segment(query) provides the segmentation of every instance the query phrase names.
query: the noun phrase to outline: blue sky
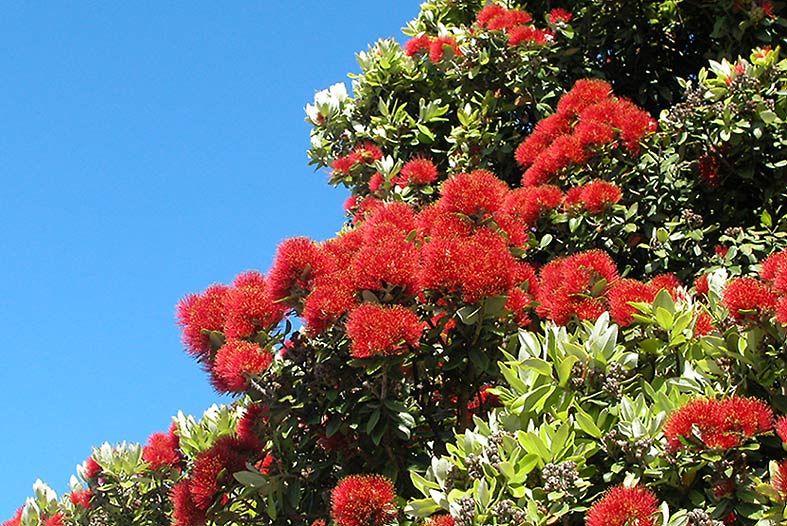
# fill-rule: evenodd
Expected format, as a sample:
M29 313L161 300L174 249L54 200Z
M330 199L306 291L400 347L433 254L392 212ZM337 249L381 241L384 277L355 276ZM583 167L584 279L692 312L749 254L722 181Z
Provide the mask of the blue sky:
M417 14L419 1L155 2L5 2L0 24L0 115L5 131L0 136L0 315L4 345L0 390L3 406L0 439L0 521L11 516L40 477L62 493L74 468L101 441L144 441L151 432L165 430L178 409L197 414L218 400L198 367L182 351L173 308L182 296L231 279L246 269L267 270L279 241L299 234L326 240L341 226L344 191L328 187L325 175L307 166L308 128L302 108L320 90L358 70L353 55L381 36L403 38L399 29Z

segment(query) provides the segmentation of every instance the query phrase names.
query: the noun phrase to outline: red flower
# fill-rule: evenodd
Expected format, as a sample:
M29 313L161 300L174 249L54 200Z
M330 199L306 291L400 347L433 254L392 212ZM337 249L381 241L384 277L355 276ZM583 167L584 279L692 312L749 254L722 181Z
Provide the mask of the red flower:
M216 440L211 448L198 454L193 464L188 487L192 502L197 510L204 511L209 508L222 485L231 480L233 474L245 468L245 458L243 452L244 446L236 437L224 436Z
M741 445L745 439L771 430L773 426L773 412L764 402L754 398L731 397L723 400L701 399L692 400L669 416L663 430L669 449L674 451L685 447L683 441L705 448L729 449Z
M335 272L316 280L312 291L305 301L302 317L310 334L315 335L324 332L327 328L359 303L355 296L350 274L346 270Z
M701 311L697 316L695 323L693 334L694 337L700 337L711 333L717 329L713 324L713 320L707 312Z
M173 512L174 526L197 526L204 525L206 520L206 514L204 509L199 509L192 497L189 479L183 479L173 486L170 495L173 505Z
M385 525L395 521L397 513L395 502L396 495L393 485L390 480L380 475L351 475L340 480L331 495L331 515L337 526L352 526Z
M521 167L526 168L531 165L546 148L558 137L566 134L570 132L570 124L568 119L564 115L556 113L538 122L534 130L517 148L514 156Z
M453 37L444 36L442 37L438 37L432 40L429 46L429 58L434 63L438 63L444 59L446 48L450 50L452 54L451 56L461 56L462 53Z
M370 164L383 158L383 153L373 142L365 142L355 148L354 152L358 157L360 162Z
M367 358L373 356L385 356L405 353L408 347L418 346L423 326L417 315L412 311L400 305L386 306L365 303L351 312L347 320L346 326L347 334L352 343L351 354L354 358Z
M377 192L384 185L385 180L380 172L375 172L370 179L368 183L369 190L373 193Z
M270 296L276 301L291 298L287 303L291 306L304 297L310 291L315 277L321 273L329 270L330 261L323 253L318 243L304 237L289 238L281 243L278 248L273 265L268 273L267 284Z
M239 440L247 448L253 450L260 449L262 445L260 437L262 428L268 419L269 409L266 405L260 404L249 404L245 409L243 416L239 421L236 428L236 433Z
M777 304L777 297L773 290L766 284L754 278L746 277L733 279L724 290L723 304L729 311L731 316L736 322L757 321L772 314Z
M267 369L273 361L273 356L271 352L262 349L258 344L242 340L230 339L218 350L212 370L215 377L214 386L220 391L239 393L243 392L248 386L250 377L258 375Z
M703 183L711 187L716 187L719 183L719 162L718 157L714 154L704 154L698 158L698 168L700 179Z
M63 526L63 521L65 518L64 514L59 512L54 514L48 518L43 521L43 526Z
M606 294L610 287L618 278L617 270L613 261L607 254L599 250L593 250L562 258L555 259L541 269L539 290L536 297L541 305L536 309L540 316L550 319L559 325L565 325L574 314L580 319L595 319L604 311Z
M656 521L654 517L658 510L658 501L654 493L644 486L639 485L629 488L620 485L612 488L606 492L602 498L594 503L586 514L586 526L656 526Z
M774 423L775 430L777 434L782 441L782 442L787 443L787 416L782 416L776 420L775 425Z
M341 174L348 174L353 167L357 164L357 157L351 154L346 156L340 157L333 161L332 166L334 173Z
M760 274L761 278L771 283L776 290L781 293L787 293L787 250L773 254L764 260L761 265Z
M776 307L776 322L783 324L787 324L787 296L779 298Z
M370 142L365 142L355 147L351 153L346 156L337 158L332 164L333 171L340 174L349 174L352 169L361 164L368 165L383 158L383 153L377 146Z
M412 208L404 203L396 202L394 203L386 203L378 207L369 214L361 230L363 234L363 242L359 246L364 243L377 242L380 240L380 234L381 230L376 230L370 227L393 227L392 230L397 232L403 236L407 236L412 231L416 229L416 217Z
M452 516L448 514L440 514L442 515L437 515L430 518L424 523L424 526L454 526L455 522Z
M475 303L485 297L505 294L512 288L516 264L508 249L507 243L496 233L485 228L467 238L445 239L434 239L424 246L421 253L420 285L422 289L434 290L446 294L460 294L464 302Z
M83 491L79 491L69 494L69 498L73 505L86 509L89 509L91 506L91 500L92 494L90 490L85 490Z
M163 466L173 466L179 464L182 458L178 450L179 444L179 439L172 431L165 433L158 432L153 434L148 438L148 442L143 449L142 459L148 463L151 469L156 470Z
M534 43L539 45L543 45L547 43L548 37L552 37L552 33L527 25L519 25L508 29L507 31L509 38L508 42L509 46L514 47L523 43Z
M12 518L7 520L2 523L3 526L21 526L21 519L24 508L24 506L18 508Z
M422 35L420 36L414 37L407 41L404 46L404 50L405 54L411 57L415 56L421 52L429 49L431 42L431 37L427 35Z
M416 292L417 282L418 248L414 243L407 241L404 234L398 231L390 225L382 225L367 230L366 234L370 238L358 251L351 262L350 273L353 277L353 288L357 290L367 290L374 291L400 287L406 295Z
M611 288L608 294L609 306L610 315L614 322L621 326L629 326L634 320L633 315L638 313L637 309L630 304L630 302L644 302L651 303L659 290L650 285L633 279L620 279Z
M562 96L557 105L557 112L567 118L577 115L587 107L610 98L612 91L611 85L607 81L592 79L581 79L576 82L569 92Z
M534 226L541 215L547 211L557 208L563 200L563 194L558 187L550 185L545 185L541 186L531 186L522 188L518 188L508 193L505 199L501 210L506 213L529 226Z
M549 13L549 20L551 24L564 23L568 23L572 20L573 16L571 12L565 9L561 8L553 8Z
M774 11L774 3L770 0L761 0L760 7L765 15L769 18L776 18Z
M470 216L483 216L489 213L493 213L499 210L509 190L507 184L488 171L484 170L477 170L471 173L464 173L456 175L446 180L442 189L442 195L439 201L442 211L460 213Z
M573 188L569 192L566 197L566 204L568 208L575 205L580 205L591 214L599 214L605 211L610 205L618 203L622 197L622 190L613 183L601 180L594 180L582 186Z
M787 459L778 463L775 470L772 473L771 484L774 490L779 493L782 502L787 499Z
M85 476L86 480L91 481L96 479L103 469L91 456L86 459L85 466Z
M673 273L665 273L653 277L648 283L657 291L664 290L668 291L673 298L677 298L678 289L683 285Z
M695 279L693 286L697 295L702 296L706 296L709 292L708 274L704 274Z
M271 291L263 275L256 271L250 271L237 276L233 282L234 286L227 291L224 300L226 318L224 326L226 338L243 338L252 336L259 331L267 331L271 329L282 320L284 313L283 306L271 295Z
M204 358L211 350L208 331L221 331L224 325L225 317L223 302L228 288L224 285L213 285L200 294L191 294L182 299L177 306L176 311L178 323L182 328L182 338L187 351L193 356L200 359Z
M408 185L424 185L433 182L437 179L437 167L428 159L421 157L416 157L407 162L402 168L398 176L395 180L396 185L403 188Z
M477 16L476 24L481 27L486 27L492 19L503 16L509 11L503 6L494 3L486 6L480 10Z

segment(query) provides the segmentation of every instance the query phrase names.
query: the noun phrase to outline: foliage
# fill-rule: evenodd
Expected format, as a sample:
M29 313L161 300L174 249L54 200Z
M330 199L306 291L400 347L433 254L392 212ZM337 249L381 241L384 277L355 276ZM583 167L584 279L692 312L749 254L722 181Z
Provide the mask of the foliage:
M770 0L729 2L645 1L628 4L577 1L569 11L553 5L431 0L405 29L409 42L379 41L360 54L351 96L342 83L317 93L306 111L311 126L311 164L331 170L331 184L349 187L348 222L336 238L320 243L299 237L282 242L270 271L241 273L230 285L215 285L181 300L177 314L187 352L205 368L215 389L240 397L231 407L213 408L199 422L181 413L168 433L153 434L147 444L98 447L73 481L71 494L60 500L42 483L10 524L359 524L369 521L405 524L583 524L777 524L787 516L786 420L773 417L787 412L784 346L787 317L787 225L784 221L787 131L787 61L778 57L787 24Z

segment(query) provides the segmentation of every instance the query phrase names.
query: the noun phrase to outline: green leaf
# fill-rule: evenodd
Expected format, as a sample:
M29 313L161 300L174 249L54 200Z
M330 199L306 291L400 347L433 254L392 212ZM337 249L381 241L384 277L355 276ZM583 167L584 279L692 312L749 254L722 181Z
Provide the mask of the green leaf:
M763 211L760 218L762 225L768 228L771 228L773 224L771 215L770 214L767 210L763 210Z
M242 471L233 473L233 477L244 486L257 489L265 487L268 482L266 478L259 473L248 471Z
M441 510L440 506L437 505L433 499L429 498L430 499L418 499L409 501L404 510L407 515L414 517L427 517Z
M366 432L367 434L371 434L371 433L380 419L381 411L378 409L371 413L368 420L367 419Z
M769 124L773 123L778 117L778 115L772 111L766 109L759 112L759 116L764 123Z
M576 356L570 355L561 361L557 368L557 372L559 381L559 386L564 387L569 380L574 364L580 360Z
M655 316L658 323L663 329L667 330L671 330L673 325L673 318L672 314L662 307L655 307Z
M578 406L575 415L575 419L581 430L594 438L599 439L603 436L603 432L598 427L589 414L582 410Z
M545 376L552 376L552 365L548 362L544 360L537 358L530 358L521 362L522 367L536 371L539 374Z

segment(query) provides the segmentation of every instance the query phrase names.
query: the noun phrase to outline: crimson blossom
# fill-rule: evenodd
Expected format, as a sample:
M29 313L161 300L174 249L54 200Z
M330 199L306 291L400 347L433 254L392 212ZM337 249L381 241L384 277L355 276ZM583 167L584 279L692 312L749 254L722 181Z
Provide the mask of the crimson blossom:
M396 495L392 482L388 479L380 475L351 475L341 479L333 490L331 496L331 515L337 526L383 526L395 521L397 513L395 501Z
M602 498L594 503L586 514L586 526L655 526L656 522L654 517L658 510L658 501L654 493L644 486L638 485L629 488L621 485L612 488L606 492Z
M746 438L770 431L773 427L773 411L763 402L754 398L733 397L721 400L699 398L691 401L670 415L665 423L663 432L667 440L667 448L672 451L686 448L712 448L727 449L740 446Z
M407 351L407 346L414 347L418 345L423 327L422 323L414 312L400 305L386 306L366 303L351 312L346 323L347 334L351 341L351 355L355 358L366 358L374 356L384 356L400 354Z
M24 507L19 507L16 511L13 517L3 522L1 526L21 526L21 519Z
M148 463L150 468L154 470L158 469L164 466L173 466L181 463L182 457L179 451L179 438L175 433L175 427L174 422L168 433L157 432L150 436L147 443L143 449L142 457L144 461Z
M423 526L455 526L455 521L451 515L447 514L440 514L432 517L425 522Z

